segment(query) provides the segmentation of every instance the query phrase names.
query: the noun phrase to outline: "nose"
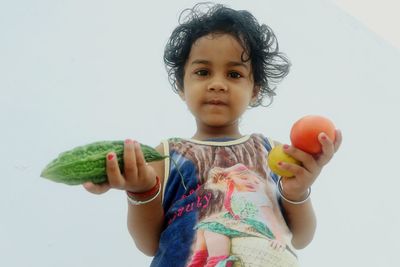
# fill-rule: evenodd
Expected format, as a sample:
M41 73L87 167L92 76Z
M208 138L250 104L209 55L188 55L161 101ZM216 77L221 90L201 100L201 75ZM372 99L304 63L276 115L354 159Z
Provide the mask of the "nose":
M207 87L207 89L208 91L225 92L228 90L228 87L226 83L222 78L218 77L214 77L210 82Z

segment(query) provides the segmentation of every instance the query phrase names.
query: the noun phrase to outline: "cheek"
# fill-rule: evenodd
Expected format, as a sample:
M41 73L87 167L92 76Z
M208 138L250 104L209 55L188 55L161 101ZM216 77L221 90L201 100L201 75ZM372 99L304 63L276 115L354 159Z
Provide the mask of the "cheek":
M196 112L200 107L199 101L197 99L196 95L195 95L192 93L187 93L186 92L184 102L185 100L186 105L188 108L192 113Z
M242 111L246 109L249 106L251 99L248 94L242 94L236 97L237 101L236 99L235 107L238 111Z

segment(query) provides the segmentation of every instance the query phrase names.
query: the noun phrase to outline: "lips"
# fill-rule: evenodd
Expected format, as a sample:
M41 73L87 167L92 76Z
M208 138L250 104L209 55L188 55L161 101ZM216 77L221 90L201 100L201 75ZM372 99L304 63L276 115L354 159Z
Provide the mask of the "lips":
M219 99L210 99L212 100L208 100L207 99L206 104L213 105L227 105L227 102L223 100Z

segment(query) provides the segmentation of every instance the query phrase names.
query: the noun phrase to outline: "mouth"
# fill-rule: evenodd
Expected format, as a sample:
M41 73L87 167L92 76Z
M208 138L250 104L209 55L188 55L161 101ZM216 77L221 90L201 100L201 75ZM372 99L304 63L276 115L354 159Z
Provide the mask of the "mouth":
M214 99L206 101L206 104L213 105L221 106L223 105L227 105L227 102L222 100L217 99Z

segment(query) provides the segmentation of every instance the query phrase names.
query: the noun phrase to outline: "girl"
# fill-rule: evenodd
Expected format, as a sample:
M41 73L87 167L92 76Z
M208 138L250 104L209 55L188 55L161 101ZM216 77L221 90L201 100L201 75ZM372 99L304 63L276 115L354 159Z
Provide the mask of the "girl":
M171 83L194 117L197 128L191 139L172 138L164 141L155 149L171 157L163 161L146 164L138 142L127 138L124 149L124 170L119 170L115 153L108 153L107 158L108 183L97 185L89 183L83 186L92 193L103 193L112 188L126 191L128 195L128 229L137 247L147 255L154 256L151 266L187 266L191 264L197 266L229 266L234 263L244 266L252 266L254 259L260 259L259 266L297 266L297 260L294 251L305 247L312 241L316 227L316 221L310 198L310 188L324 166L334 155L341 143L341 134L337 129L335 141L329 139L324 133L320 133L319 138L324 151L316 157L285 144L285 152L302 162L301 166L281 162L280 167L295 174L292 178L283 177L278 181L278 177L269 170L265 162L269 151L274 146L274 142L260 134L242 135L239 129L239 120L247 108L262 105L265 99L273 99L275 84L287 75L290 63L279 50L276 39L270 28L258 22L249 12L233 10L222 5L197 5L190 9L184 19L171 35L165 49L164 58ZM219 247L220 241L227 239L224 234L202 242L203 235L196 235L196 227L199 223L199 217L206 211L211 214L219 212L217 203L224 199L223 191L204 188L212 168L228 168L240 163L256 173L266 187L263 192L275 192L269 198L274 217L282 233L280 240L289 240L283 252L271 254L269 244L259 243L265 238L254 236L238 237L232 240L229 251L224 247ZM210 250L198 250L195 245L205 243ZM251 229L238 221L236 229ZM274 223L271 219L265 223L270 226ZM170 166L170 158L177 163ZM258 256L248 255L257 252Z

